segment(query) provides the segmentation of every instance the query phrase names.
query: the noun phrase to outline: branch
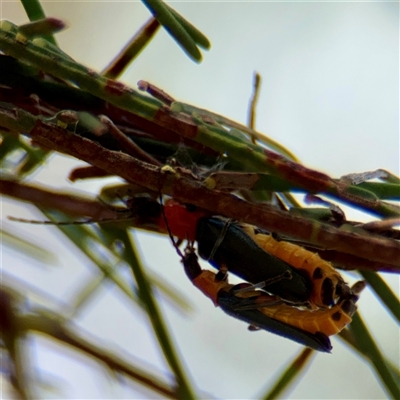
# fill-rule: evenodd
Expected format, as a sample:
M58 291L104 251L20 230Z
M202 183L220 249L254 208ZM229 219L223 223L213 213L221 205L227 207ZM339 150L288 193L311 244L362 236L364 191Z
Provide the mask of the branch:
M0 179L0 193L20 200L29 202L44 208L52 209L56 209L66 214L76 216L86 216L96 220L115 218L115 213L98 201L90 200L83 197L67 193L61 193L42 186L23 184L15 181Z
M293 237L316 246L349 254L368 260L393 266L393 270L400 270L400 244L396 241L364 233L344 232L331 226L299 217L289 215L268 205L252 204L231 194L208 189L198 180L194 179L192 174L181 171L174 173L164 173L157 167L140 161L126 154L109 150L92 141L73 134L50 123L41 121L26 112L5 109L3 114L0 108L0 124L4 126L7 120L9 129L19 132L24 131L39 145L73 156L110 173L121 177L131 183L135 183L154 191L159 191L173 197L182 202L193 204L217 214L255 225L270 231ZM25 124L25 129L21 129L17 120L23 120ZM30 116L35 120L29 120Z

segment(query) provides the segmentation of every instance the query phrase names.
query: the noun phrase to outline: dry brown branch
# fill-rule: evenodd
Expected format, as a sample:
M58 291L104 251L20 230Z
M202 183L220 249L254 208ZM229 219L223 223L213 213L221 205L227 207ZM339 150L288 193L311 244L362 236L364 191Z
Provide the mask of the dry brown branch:
M304 241L310 242L310 237L314 240L311 244L322 244L324 248L350 254L371 261L378 262L391 266L395 269L400 267L400 244L393 240L387 239L374 235L361 235L349 232L344 232L329 226L320 224L316 237L312 237L316 227L316 223L303 218L295 217L266 205L252 204L228 193L210 190L204 187L201 182L193 178L191 173L186 174L182 171L175 173L163 173L159 168L140 161L123 153L108 150L96 143L87 139L66 132L61 128L39 121L31 131L30 136L37 144L75 157L106 171L123 178L129 182L139 184L153 191L158 191L171 196L183 202L190 203L218 214L256 225L270 231L288 235Z

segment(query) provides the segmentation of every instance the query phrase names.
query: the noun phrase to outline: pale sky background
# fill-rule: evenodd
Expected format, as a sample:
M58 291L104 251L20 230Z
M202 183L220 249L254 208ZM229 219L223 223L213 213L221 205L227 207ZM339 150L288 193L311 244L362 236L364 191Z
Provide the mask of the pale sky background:
M203 53L203 63L197 64L188 59L167 33L161 30L156 38L122 77L123 82L135 87L138 80L144 79L162 88L178 100L211 110L245 123L254 71L258 71L263 78L257 116L257 128L291 149L306 165L336 177L349 173L369 171L380 167L399 174L399 4L395 2L206 2L185 1L169 3L210 38L212 49ZM166 318L195 385L204 398L239 399L257 398L301 349L297 344L265 332L249 333L245 324L225 315L191 285L183 272L178 258L167 238L137 233L141 253L147 267L175 285L193 304L195 312L185 319L167 304L162 303ZM62 18L68 22L70 28L56 35L61 48L78 61L100 71L150 16L142 2L52 1L43 3L47 15ZM65 244L62 234L55 228L5 222L3 226L46 246L58 256L57 264L44 266L7 248L2 249L3 271L34 284L65 303L89 280L95 269L73 246ZM148 398L150 393L138 392L131 383L116 385L107 377L107 371L79 356L70 357L70 353L42 338L32 340L31 354L43 383L56 386L57 392L40 392L40 398ZM109 284L79 315L79 324L125 356L133 355L157 370L166 371L166 366L147 328L146 318L141 311L127 306L124 297ZM334 337L332 355L318 354L300 383L289 396L293 399L378 399L388 397L378 384L369 365L363 362ZM367 288L359 302L359 308L385 355L399 367L399 329ZM33 178L56 188L71 188L95 195L105 181L69 183L65 178L73 166L83 163L54 155L47 166ZM1 18L22 24L27 21L21 3L1 1ZM1 215L41 218L32 208L3 199ZM399 277L383 275L395 292L399 294ZM347 218L370 220L368 216L348 211ZM351 283L358 278L346 276Z

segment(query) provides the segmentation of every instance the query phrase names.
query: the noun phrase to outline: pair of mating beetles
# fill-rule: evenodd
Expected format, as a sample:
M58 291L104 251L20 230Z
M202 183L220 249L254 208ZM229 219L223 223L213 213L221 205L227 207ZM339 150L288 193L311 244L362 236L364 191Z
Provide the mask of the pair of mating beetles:
M130 199L127 205L129 214L143 225L150 224L159 231L182 240L188 240L188 245L183 255L175 244L175 246L181 256L185 271L192 283L226 313L249 324L252 329L263 329L287 338L319 351L330 352L332 348L329 337L338 333L350 323L357 308L355 304L365 283L360 281L350 289L341 276L329 263L302 247L285 241L278 241L270 234L248 224L241 224L218 217L211 216L208 212L189 205L184 205L172 199L168 200L164 206L150 197L137 196ZM201 269L193 246L196 241L199 255L218 269L218 273ZM227 278L228 271L243 279L246 283L235 285L229 284ZM103 220L78 222L73 223L83 223L108 222ZM44 223L12 218L23 222ZM57 223L62 225L71 223Z
M141 202L136 199L135 213L145 215L156 223L160 231L189 242L184 254L181 254L185 272L196 287L200 290L227 314L249 323L251 328L264 329L319 351L330 352L332 348L329 337L339 332L350 323L355 312L359 293L364 287L364 282L359 282L350 289L341 276L331 265L316 254L292 243L277 240L271 235L251 225L238 223L209 215L207 211L184 205L172 199L168 200L163 206L154 200L148 198L145 202L138 206ZM196 241L199 255L218 269L218 273L201 269L192 244ZM248 282L237 285L229 284L227 278L228 271Z

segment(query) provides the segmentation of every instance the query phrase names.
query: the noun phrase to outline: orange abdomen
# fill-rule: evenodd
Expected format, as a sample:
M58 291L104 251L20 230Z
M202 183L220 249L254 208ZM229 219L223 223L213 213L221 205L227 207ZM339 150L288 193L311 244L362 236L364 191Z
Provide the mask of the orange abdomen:
M344 293L348 292L348 288L341 276L332 266L330 263L320 258L318 254L314 253L294 244L288 242L275 240L271 235L259 233L250 225L243 225L242 228L262 249L286 262L295 268L304 271L313 283L313 289L309 300L310 304L313 308L326 308L333 305L338 298Z

